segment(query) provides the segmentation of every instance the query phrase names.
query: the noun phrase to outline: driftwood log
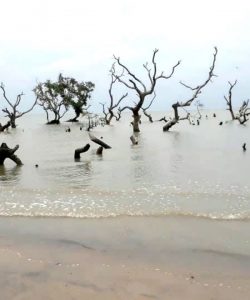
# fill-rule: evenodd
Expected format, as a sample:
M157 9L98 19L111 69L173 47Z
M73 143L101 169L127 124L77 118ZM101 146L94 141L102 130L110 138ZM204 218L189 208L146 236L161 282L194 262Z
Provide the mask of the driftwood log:
M80 159L80 154L88 151L90 147L90 144L86 144L83 148L79 148L75 150L74 158L76 159Z
M12 149L8 147L6 143L2 143L0 147L0 165L3 165L6 158L8 158L15 162L18 165L22 165L22 161L14 154L17 149L18 151L19 145L17 145L13 148Z
M101 146L105 149L111 149L111 146L110 146L94 136L93 134L89 133L89 137L91 141L96 143Z

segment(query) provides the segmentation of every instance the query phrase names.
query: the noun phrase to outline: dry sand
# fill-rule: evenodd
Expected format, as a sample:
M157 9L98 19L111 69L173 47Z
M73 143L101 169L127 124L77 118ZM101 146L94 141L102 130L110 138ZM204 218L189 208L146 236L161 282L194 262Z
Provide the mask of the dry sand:
M92 220L85 219L25 218L11 217L13 218L0 218L0 299L4 300L77 299L137 299L173 299L211 300L250 299L250 258L249 245L247 241L249 223L196 220L189 218L168 217L164 218L132 217Z

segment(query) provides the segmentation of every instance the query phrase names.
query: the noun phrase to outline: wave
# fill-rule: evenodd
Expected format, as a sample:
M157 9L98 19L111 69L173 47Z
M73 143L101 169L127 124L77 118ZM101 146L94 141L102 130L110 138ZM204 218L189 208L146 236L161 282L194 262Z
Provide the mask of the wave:
M90 219L107 219L111 218L132 217L152 217L156 218L167 217L175 217L192 218L212 220L219 221L250 221L250 213L225 214L205 213L183 212L167 212L154 214L152 213L133 213L119 214L111 213L103 215L91 214L85 215L73 213L61 213L55 214L57 213L43 212L44 213L21 212L9 213L1 211L0 213L0 217L20 217L43 218L67 218Z

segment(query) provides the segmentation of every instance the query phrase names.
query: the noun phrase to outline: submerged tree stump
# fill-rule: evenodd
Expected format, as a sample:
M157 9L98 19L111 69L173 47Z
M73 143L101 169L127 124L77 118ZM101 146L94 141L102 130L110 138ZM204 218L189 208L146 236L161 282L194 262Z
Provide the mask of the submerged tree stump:
M90 147L90 144L86 144L83 148L79 148L75 150L74 158L76 159L80 159L80 154L88 151Z
M134 135L133 134L130 138L131 141L133 145L137 145L138 143L138 141Z
M3 165L6 158L8 158L15 162L18 165L22 165L22 161L14 154L17 149L18 151L19 145L17 145L12 149L8 147L6 143L2 143L0 147L0 165Z
M101 146L97 149L96 154L98 155L102 155L103 151L103 147Z

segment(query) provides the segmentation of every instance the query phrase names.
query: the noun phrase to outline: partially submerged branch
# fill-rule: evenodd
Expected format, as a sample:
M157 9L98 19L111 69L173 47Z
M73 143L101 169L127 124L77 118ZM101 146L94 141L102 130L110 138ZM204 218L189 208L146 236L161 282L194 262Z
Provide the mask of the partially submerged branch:
M105 149L111 149L111 146L110 146L104 142L94 136L93 134L89 133L89 137L91 141L101 146Z
M13 148L9 148L6 143L2 143L0 147L0 165L3 165L6 158L8 158L15 162L18 165L22 165L22 162L14 153L18 150L19 146L20 145L17 145Z
M239 122L239 123L243 125L244 124L249 120L248 117L250 114L250 107L248 107L249 103L249 98L247 101L243 101L243 102L236 117L235 117Z
M74 154L74 158L76 159L80 159L80 154L88 151L90 147L90 144L86 144L84 147L76 149Z

